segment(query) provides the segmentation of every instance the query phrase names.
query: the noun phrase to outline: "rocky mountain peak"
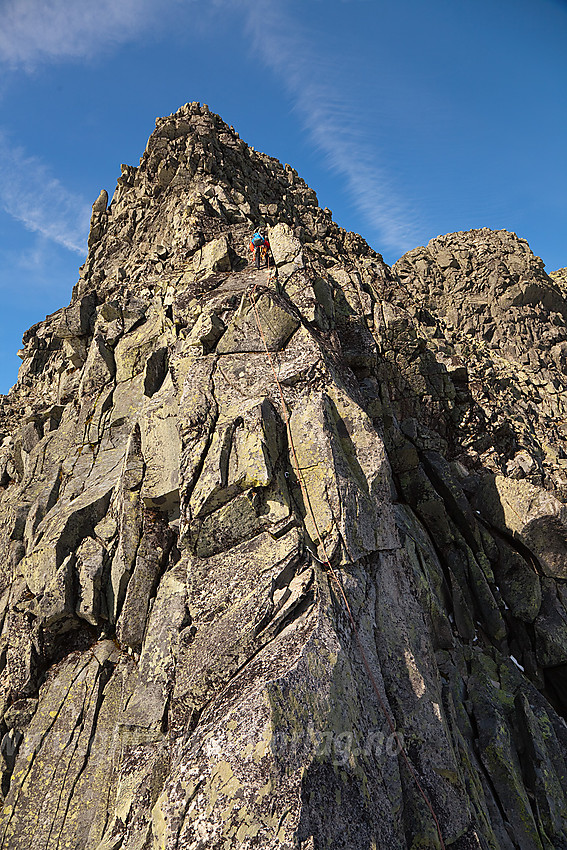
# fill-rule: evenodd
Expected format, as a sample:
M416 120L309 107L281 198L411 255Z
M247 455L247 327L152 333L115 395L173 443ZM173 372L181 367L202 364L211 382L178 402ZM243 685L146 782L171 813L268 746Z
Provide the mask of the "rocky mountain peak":
M0 845L11 850L195 850L199 848L297 850L446 847L456 850L541 850L567 846L567 512L565 275L548 275L525 241L506 231L478 230L441 236L407 254L390 269L359 235L342 230L293 168L254 150L206 106L193 103L158 121L138 168L123 166L111 203L104 189L93 205L89 252L70 303L25 333L18 383L0 403ZM261 225L270 239L269 268L255 268L249 249L250 234Z
M401 287L388 293L393 300L407 308L437 358L466 386L475 402L475 411L466 413L476 422L477 433L465 435L460 424L458 441L461 450L466 444L468 459L493 470L547 485L564 495L566 484L565 435L563 421L563 400L567 387L567 317L564 291L556 280L546 274L542 260L534 256L526 241L506 231L484 229L434 238L425 248L415 248L393 266Z
M100 198L94 203L89 240L89 256L83 269L84 281L80 288L83 292L105 280L104 291L111 292L123 281L135 283L174 271L215 235L229 233L237 237L255 227L283 223L302 229L305 241L323 237L333 228L330 212L319 209L315 194L293 168L251 148L219 117L197 103L186 105L168 118L158 119L138 168L124 165L109 207L105 207Z

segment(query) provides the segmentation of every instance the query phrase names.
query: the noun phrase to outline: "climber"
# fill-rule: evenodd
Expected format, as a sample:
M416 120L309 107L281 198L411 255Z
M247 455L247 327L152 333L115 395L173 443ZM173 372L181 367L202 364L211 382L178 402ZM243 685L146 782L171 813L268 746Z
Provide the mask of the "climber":
M263 249L266 241L260 231L256 231L253 235L251 239L250 245L250 249L254 256L255 264L257 269L261 269L260 268L262 253Z
M264 244L262 248L262 254L264 258L265 262L265 267L267 268L274 263L270 263L271 257L271 252L270 243L267 235L264 240Z

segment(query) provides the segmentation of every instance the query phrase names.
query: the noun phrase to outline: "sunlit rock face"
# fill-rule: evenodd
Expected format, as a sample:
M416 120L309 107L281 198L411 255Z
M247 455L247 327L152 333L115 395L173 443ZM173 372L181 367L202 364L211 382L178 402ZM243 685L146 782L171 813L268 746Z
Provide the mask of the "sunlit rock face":
M566 848L567 574L567 306L562 272L550 278L525 241L506 231L479 230L440 237L404 256L391 270L360 236L341 230L292 168L252 149L206 107L191 103L157 124L139 167L124 166L111 202L104 190L94 204L88 254L70 304L26 332L18 382L0 407L0 690L1 788L0 845L7 850L199 850L206 848L409 850L441 846L431 804L446 848L494 850ZM270 238L269 269L255 269L248 241L259 225ZM351 625L339 584L348 600L357 631Z

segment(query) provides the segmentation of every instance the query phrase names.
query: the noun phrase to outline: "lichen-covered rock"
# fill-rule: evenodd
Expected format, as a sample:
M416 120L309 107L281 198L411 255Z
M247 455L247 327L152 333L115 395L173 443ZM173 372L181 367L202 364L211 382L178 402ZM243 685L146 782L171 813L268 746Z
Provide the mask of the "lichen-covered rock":
M204 245L202 249L194 256L194 265L197 272L204 274L215 272L230 271L231 264L228 241L226 237L220 237Z
M512 532L531 552L537 559L545 575L561 579L567 579L567 560L565 556L567 545L567 507L551 493L524 480L510 480L503 476L496 476L493 481L487 479L479 489L475 501L484 517L496 527L503 531Z
M567 590L565 378L567 363L567 307L562 275L548 278L539 259L513 234L485 229L440 237L404 256L391 271L361 237L341 230L292 168L251 149L205 105L189 104L157 123L139 167L123 166L111 204L104 190L93 206L89 252L70 304L25 333L18 383L0 405L0 844L11 850L197 850L201 848L295 850L444 847L484 850L567 848ZM254 270L247 244L260 225L268 231L276 268Z
M294 234L290 226L284 223L278 223L276 226L269 229L268 236L271 250L276 266L282 266L286 264L296 262L300 264L299 258L302 250L302 245L300 241Z

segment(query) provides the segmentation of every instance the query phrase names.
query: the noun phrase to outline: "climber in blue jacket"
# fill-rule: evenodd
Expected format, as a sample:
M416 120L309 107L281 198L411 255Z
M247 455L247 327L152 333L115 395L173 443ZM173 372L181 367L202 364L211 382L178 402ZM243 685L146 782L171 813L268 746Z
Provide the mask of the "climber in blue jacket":
M250 249L254 256L255 264L257 269L260 269L262 254L262 249L264 248L266 241L264 237L260 231L256 231L253 235L251 239L250 245Z

